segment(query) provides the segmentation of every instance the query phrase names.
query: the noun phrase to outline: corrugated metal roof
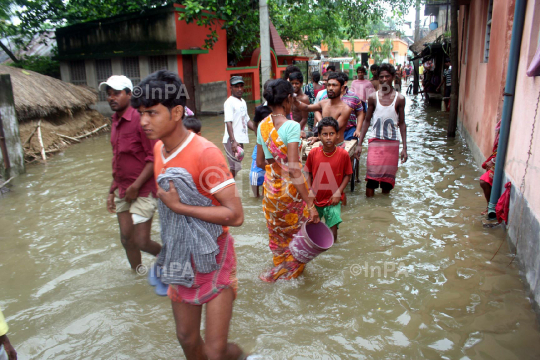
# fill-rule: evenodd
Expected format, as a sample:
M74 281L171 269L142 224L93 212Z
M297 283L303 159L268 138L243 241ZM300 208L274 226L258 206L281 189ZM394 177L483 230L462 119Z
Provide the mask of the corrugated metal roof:
M17 58L21 57L25 55L30 55L51 56L53 47L56 46L56 42L54 30L40 34L36 34L31 41L27 45L26 49L17 50L12 37L5 38L0 40L7 47L14 53ZM12 61L4 51L0 49L0 64L10 62Z
M270 23L270 44L276 53L277 56L282 55L290 55L284 43L271 21Z

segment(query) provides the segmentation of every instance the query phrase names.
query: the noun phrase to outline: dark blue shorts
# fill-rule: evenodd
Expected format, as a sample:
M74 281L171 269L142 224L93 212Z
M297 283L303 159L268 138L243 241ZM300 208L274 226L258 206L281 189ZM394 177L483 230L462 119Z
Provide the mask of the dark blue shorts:
M345 130L344 135L344 140L348 140L357 139L353 136L356 129L355 127L351 127L350 129Z

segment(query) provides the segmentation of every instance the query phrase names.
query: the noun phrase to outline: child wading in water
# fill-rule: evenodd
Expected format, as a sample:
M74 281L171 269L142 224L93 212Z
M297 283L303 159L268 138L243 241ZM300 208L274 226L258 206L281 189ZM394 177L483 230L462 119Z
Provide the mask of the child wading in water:
M305 171L309 174L308 179L308 183L311 190L310 196L315 198L314 203L321 219L324 219L328 227L332 230L335 242L337 238L338 225L342 222L341 215L341 204L345 198L344 189L348 183L353 172L348 152L345 150L336 146L337 136L339 128L338 122L332 117L325 117L318 124L318 130L319 138L322 142L322 146L313 148L309 154L305 166Z
M162 268L161 279L165 284L169 284L168 295L171 300L177 337L187 359L245 359L246 357L238 346L227 341L237 286L234 240L228 231L228 226L241 226L244 218L242 205L232 175L220 149L204 138L186 129L183 123L186 99L181 90L184 86L178 75L163 69L150 75L141 82L142 95L132 98L132 106L139 110L142 128L149 139L159 139L154 148L154 173L157 178L162 240L164 244L157 261ZM204 342L200 334L202 311L202 305L206 305L206 321Z

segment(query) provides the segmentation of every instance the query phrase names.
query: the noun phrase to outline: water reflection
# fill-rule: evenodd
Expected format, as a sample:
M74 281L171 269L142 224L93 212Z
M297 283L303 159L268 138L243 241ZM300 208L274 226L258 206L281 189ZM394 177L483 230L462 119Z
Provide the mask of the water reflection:
M409 97L407 108L409 161L399 169L395 188L390 195L366 199L364 183L352 194L348 193L348 206L343 210L339 244L307 266L304 275L296 281L268 285L258 279L259 273L272 264L267 244L267 231L259 199L251 197L248 172L255 136L247 147L243 170L238 177L246 218L243 227L231 230L236 240L240 286L230 333L232 340L268 359L378 359L386 358L511 359L536 358L540 355L539 334L536 319L514 265L508 266L511 256L503 245L498 255L490 261L505 236L501 229L483 230L479 214L484 205L470 153L460 139L446 140L446 117ZM107 359L184 358L176 340L169 300L155 296L145 279L131 272L118 238L116 218L106 212L105 201L111 177L110 163L111 151L108 136L103 135L77 144L44 165L31 166L27 174L13 181L14 190L0 198L0 270L0 304L10 325L10 337L22 359ZM203 118L203 134L221 147L224 126L220 117ZM386 277L371 272L371 266L383 268L390 263L403 266L407 273L388 272ZM153 238L159 238L159 223L154 221ZM368 276L352 270L369 266ZM365 175L365 150L359 171Z

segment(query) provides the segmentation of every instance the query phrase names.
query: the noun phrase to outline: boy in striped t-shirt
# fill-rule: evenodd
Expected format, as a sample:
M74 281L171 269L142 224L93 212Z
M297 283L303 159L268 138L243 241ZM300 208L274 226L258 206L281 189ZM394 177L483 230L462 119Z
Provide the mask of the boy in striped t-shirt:
M150 75L139 84L142 90L138 97L131 97L131 104L140 114L140 122L146 136L152 140L158 140L154 147L154 174L156 178L171 168L177 168L188 174L177 180L184 182L211 205L201 206L196 203L194 195L180 196L172 179L167 191L159 185L157 193L160 203L162 234L171 226L169 222L164 222L165 216L172 215L178 225L181 216L199 220L198 223L221 225L221 234L214 240L220 252L216 255L206 252L206 248L189 249L188 257L178 256L174 248L188 246L185 235L175 232L179 236L169 238L167 244L162 247L159 259L165 258L161 275L165 283L169 283L168 295L171 300L177 336L187 359L204 359L208 358L245 359L242 349L227 340L237 287L234 241L228 230L229 226L239 226L243 223L244 213L234 180L227 163L220 150L208 140L187 130L183 122L185 114L186 97L182 91L185 87L177 74L164 70L160 70ZM216 266L196 268L196 259L192 254L207 255L205 260L213 264L214 258ZM200 336L202 310L203 304L206 308L205 340ZM188 275L188 282L165 275L174 273L179 269L183 269L181 277Z

